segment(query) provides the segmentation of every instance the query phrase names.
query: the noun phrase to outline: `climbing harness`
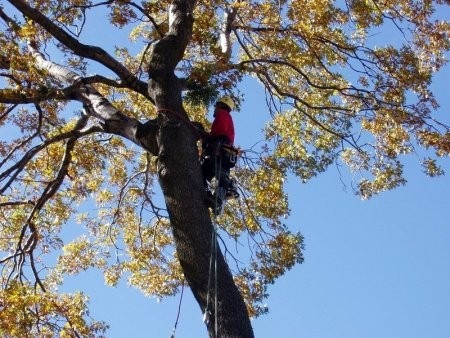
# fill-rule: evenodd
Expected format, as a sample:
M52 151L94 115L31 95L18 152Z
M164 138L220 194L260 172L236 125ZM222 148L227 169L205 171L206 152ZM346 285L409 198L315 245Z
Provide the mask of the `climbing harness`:
M225 144L222 143L220 147L221 147L220 152L221 150L223 157L224 161L225 162L221 164L231 169L236 165L239 153L239 149L238 149L231 145Z
M220 141L214 141L206 146L200 157L200 161L204 167L209 168L214 168L214 172L209 177L209 169L207 174L205 180L210 183L207 189L209 196L210 207L213 209L216 216L221 214L223 210L224 200L232 198L238 198L240 194L236 191L235 184L235 180L229 176L229 170L235 166L238 158L239 150L231 145L225 144ZM215 179L214 184L210 182L213 176ZM214 189L214 194L210 193ZM208 161L207 165L204 161Z

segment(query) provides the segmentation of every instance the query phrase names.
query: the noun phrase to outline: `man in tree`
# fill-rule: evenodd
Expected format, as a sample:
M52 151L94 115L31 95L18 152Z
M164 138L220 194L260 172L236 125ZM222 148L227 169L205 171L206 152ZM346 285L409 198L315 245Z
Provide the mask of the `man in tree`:
M236 153L233 147L235 135L234 125L231 113L235 105L233 99L227 95L219 98L215 105L214 116L210 134L205 137L203 141L202 170L208 195L215 214L218 215L223 211L224 202L227 197L236 199L239 195L236 189L234 181L230 177L230 169L236 164ZM214 197L207 186L214 176L218 182L218 185L214 192Z

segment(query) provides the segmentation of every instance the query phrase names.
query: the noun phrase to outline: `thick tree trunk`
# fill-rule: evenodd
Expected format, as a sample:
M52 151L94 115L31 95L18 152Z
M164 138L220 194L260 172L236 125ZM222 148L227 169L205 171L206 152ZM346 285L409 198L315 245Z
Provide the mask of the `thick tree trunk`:
M160 128L158 140L159 144L158 169L159 179L164 195L175 239L177 254L185 276L202 311L205 311L208 289L209 266L211 249L211 241L213 228L208 210L205 204L205 196L195 140L195 135L189 125L171 112L179 112L180 107L172 104L180 99L180 91L174 89L173 81L166 78L152 83L153 93L158 92L156 101L159 108L169 109L160 112L158 121ZM218 306L217 311L218 337L254 337L245 304L234 282L231 274L222 254L219 249L217 257L217 292ZM207 324L208 330L211 337L215 337L215 315L214 302L210 302L209 308L211 315ZM211 284L210 297L214 299L214 288Z
M196 145L196 135L192 127L187 121L187 116L182 106L181 83L174 73L175 67L182 58L185 48L191 36L193 20L192 13L196 1L174 1L170 9L170 26L168 34L154 45L149 70L150 79L149 92L155 103L158 110L159 133L157 138L159 150L158 159L158 174L168 211L175 240L177 254L187 281L202 311L206 308L208 289L209 266L211 249L211 241L213 228L209 212L205 203L205 194ZM217 337L253 337L253 332L245 304L221 252L217 252L217 310L212 302L210 308L211 315L206 324L211 337L216 337L216 328L214 314L217 313ZM215 299L213 287L210 291L212 299Z

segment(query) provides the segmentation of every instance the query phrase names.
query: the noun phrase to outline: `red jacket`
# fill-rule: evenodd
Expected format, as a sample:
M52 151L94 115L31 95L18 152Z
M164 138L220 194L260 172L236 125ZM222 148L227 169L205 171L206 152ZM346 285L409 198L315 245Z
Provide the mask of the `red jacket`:
M233 145L235 136L234 126L232 118L230 112L224 109L217 109L214 114L215 119L214 120L211 127L211 135L214 137L225 136L228 140L231 145Z

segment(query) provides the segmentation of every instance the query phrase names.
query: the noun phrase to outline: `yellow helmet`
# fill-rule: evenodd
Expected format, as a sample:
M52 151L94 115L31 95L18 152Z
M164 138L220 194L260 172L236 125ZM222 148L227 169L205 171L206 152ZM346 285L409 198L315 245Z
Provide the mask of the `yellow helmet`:
M216 101L219 102L220 102L226 105L232 110L235 108L235 104L233 99L229 96L222 96Z

